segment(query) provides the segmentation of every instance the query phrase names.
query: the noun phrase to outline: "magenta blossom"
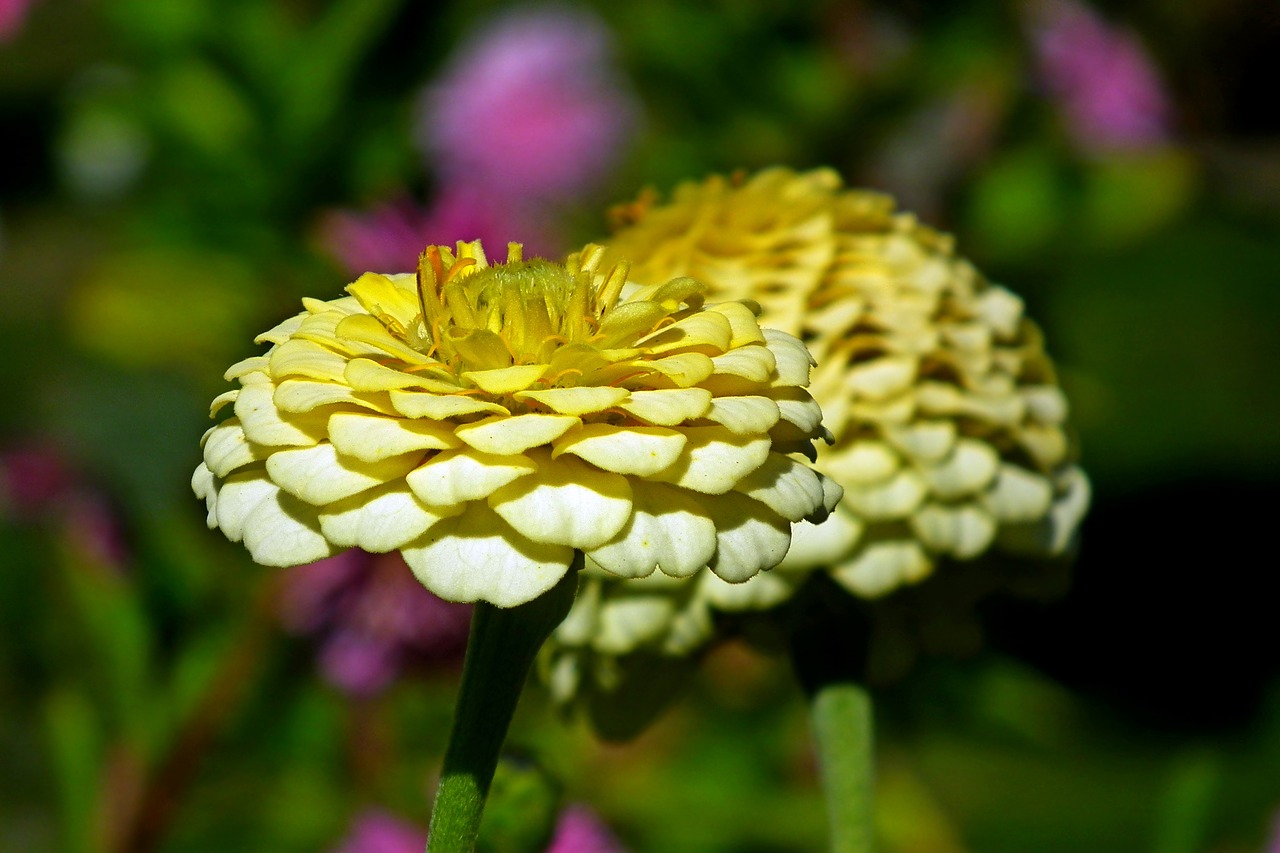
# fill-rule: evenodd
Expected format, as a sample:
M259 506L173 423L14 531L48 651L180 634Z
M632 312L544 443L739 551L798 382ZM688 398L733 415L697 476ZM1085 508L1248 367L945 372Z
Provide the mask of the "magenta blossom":
M375 555L354 549L318 562L288 570L281 601L281 619L293 632L316 634L320 639L319 667L325 679L350 695L364 697L376 694L389 685L407 663L416 660L441 662L459 659L465 647L471 607L443 601L423 588L397 553Z
M364 213L345 211L331 213L321 225L321 242L353 277L368 271L387 273L414 271L420 252L428 245L451 245L460 240L481 240L487 246L502 246L511 241L523 243L526 256L545 255L556 250L558 242L545 225L519 207L499 199L486 198L470 188L445 189L431 208L423 208L406 198L384 204Z
M427 842L426 832L412 824L400 820L382 812L370 810L359 815L350 833L332 853L421 853ZM580 805L570 805L561 812L547 853L625 853L625 848L588 808Z
M620 158L637 125L638 109L612 58L609 32L599 19L585 10L551 6L513 11L491 21L460 44L438 83L428 88L420 100L419 142L445 185L479 186L513 200L561 200L573 198L594 189Z
M1040 78L1064 116L1073 139L1082 150L1090 153L1147 148L1164 142L1169 137L1170 101L1151 58L1133 32L1109 24L1090 8L1073 0L1043 0L1031 7L1030 30Z
M34 0L0 0L0 43L13 39L21 32L30 7L34 4Z

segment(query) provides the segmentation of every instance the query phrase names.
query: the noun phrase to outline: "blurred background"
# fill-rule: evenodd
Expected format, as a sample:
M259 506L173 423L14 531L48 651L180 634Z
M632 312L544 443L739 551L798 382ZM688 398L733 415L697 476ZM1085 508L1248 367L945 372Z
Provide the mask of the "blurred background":
M685 179L775 164L836 167L851 184L890 192L925 221L957 235L960 249L992 278L1024 296L1061 368L1096 494L1071 592L1050 604L998 599L985 603L986 646L968 657L928 659L878 695L880 830L888 853L983 851L1267 851L1280 849L1280 585L1270 540L1280 500L1280 117L1272 83L1280 67L1280 10L1271 2L790 2L503 4L335 0L0 0L0 381L8 396L0 418L0 846L13 851L419 851L449 719L468 614L421 591L397 559L350 553L303 571L263 570L206 525L188 484L222 371L305 295L333 299L358 272L409 270L424 243L478 237L556 256L606 232L606 207ZM540 690L529 689L511 736L562 787L555 850L820 851L826 834L802 702L783 663L731 644L712 654L689 696L635 742L610 746L553 714Z

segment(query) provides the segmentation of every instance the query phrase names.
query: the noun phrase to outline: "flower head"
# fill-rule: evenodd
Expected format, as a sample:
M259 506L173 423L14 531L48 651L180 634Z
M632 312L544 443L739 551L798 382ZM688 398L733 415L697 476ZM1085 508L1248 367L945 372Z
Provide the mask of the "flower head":
M599 569L622 577L690 576L706 568L727 581L741 582L781 561L790 544L792 522L823 517L839 498L839 488L789 454L812 452L812 440L824 435L819 407L804 389L811 363L804 346L791 335L760 328L748 304L703 305L703 285L687 278L626 290L627 264L602 267L603 249L591 246L562 265L523 257L518 244L511 244L506 264L490 265L479 242L425 250L416 275L365 274L335 301L304 300L304 311L261 336L272 349L234 365L226 374L241 386L216 398L213 411L233 404L235 414L208 430L192 487L207 503L209 524L246 545L257 562L282 566L313 562L346 547L401 554L422 583L444 599L512 606L533 599L559 582L579 550Z
M717 178L678 187L670 204L658 205L651 195L618 210L619 229L607 251L633 260L632 279L642 283L687 274L707 283L714 298L753 298L763 306L762 321L802 337L817 359L811 390L824 409L835 442L819 449L815 466L845 488L838 509L822 525L798 524L790 553L778 568L732 587L707 574L679 591L596 576L545 650L542 669L558 699L584 698L602 707L628 691L624 704L641 708L652 689L625 683L629 669L672 673L682 665L676 659L704 649L716 635L716 613L760 611L785 602L818 565L853 596L873 600L915 585L944 590L948 601L968 604L975 595L924 582L949 560L969 564L997 550L1040 557L1060 556L1069 550L1088 501L1088 487L1065 424L1067 405L1036 326L1024 316L1021 299L988 281L953 251L951 241L895 210L889 197L842 189L835 173L770 169L740 182ZM953 573L978 595L1009 584L1002 571Z

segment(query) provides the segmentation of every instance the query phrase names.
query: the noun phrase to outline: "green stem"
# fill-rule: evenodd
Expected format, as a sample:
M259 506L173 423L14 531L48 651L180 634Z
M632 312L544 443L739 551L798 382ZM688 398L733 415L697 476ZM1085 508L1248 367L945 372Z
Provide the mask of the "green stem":
M503 743L530 668L541 645L567 614L575 595L582 558L579 552L565 577L549 591L527 603L506 610L480 601L475 607L455 714L431 821L428 846L429 853L469 853L474 850L484 806Z
M864 684L871 629L864 614L844 594L818 579L795 602L790 630L791 655L794 671L806 695L828 814L830 848L833 853L870 853L874 846L873 796L874 791L873 702Z
M873 800L874 770L872 704L868 690L855 682L834 682L824 686L810 697L810 716L819 759L819 769L827 806L831 850L835 853L869 853L873 848Z

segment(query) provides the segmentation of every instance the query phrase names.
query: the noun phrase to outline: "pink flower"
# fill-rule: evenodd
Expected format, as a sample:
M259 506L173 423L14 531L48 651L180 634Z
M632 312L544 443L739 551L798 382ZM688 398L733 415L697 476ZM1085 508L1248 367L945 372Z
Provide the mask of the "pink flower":
M331 853L422 853L426 845L427 834L413 825L378 811L367 811L358 817L350 833Z
M326 680L352 696L372 696L387 687L411 660L436 661L457 659L465 647L470 617L470 607L445 602L423 588L397 553L375 555L354 549L334 557L288 570L280 606L282 622L293 632L316 634L320 637L319 667Z
M1063 114L1075 143L1084 151L1094 153L1116 150L1134 150L1159 144L1169 137L1170 108L1168 96L1150 56L1133 33L1108 23L1088 7L1073 0L1044 0L1031 8L1030 29L1039 75Z
M556 829L547 853L625 853L625 848L596 815L584 806L575 804L567 807L561 812Z
M486 246L504 247L510 241L523 242L526 256L545 255L556 250L559 243L543 221L537 220L524 208L505 199L489 198L469 187L445 189L431 208L422 208L407 197L383 204L367 212L340 211L329 214L322 224L320 239L325 247L352 276L369 271L388 273L414 271L421 250L432 244L450 245L459 240L482 240Z
M34 0L0 0L0 42L8 41L16 37L20 32L24 24L30 6L34 5Z
M460 44L438 83L426 89L420 103L419 141L447 185L481 186L512 199L568 199L592 190L620 158L637 123L638 109L612 60L609 34L602 22L585 10L551 6L511 12L494 20Z

